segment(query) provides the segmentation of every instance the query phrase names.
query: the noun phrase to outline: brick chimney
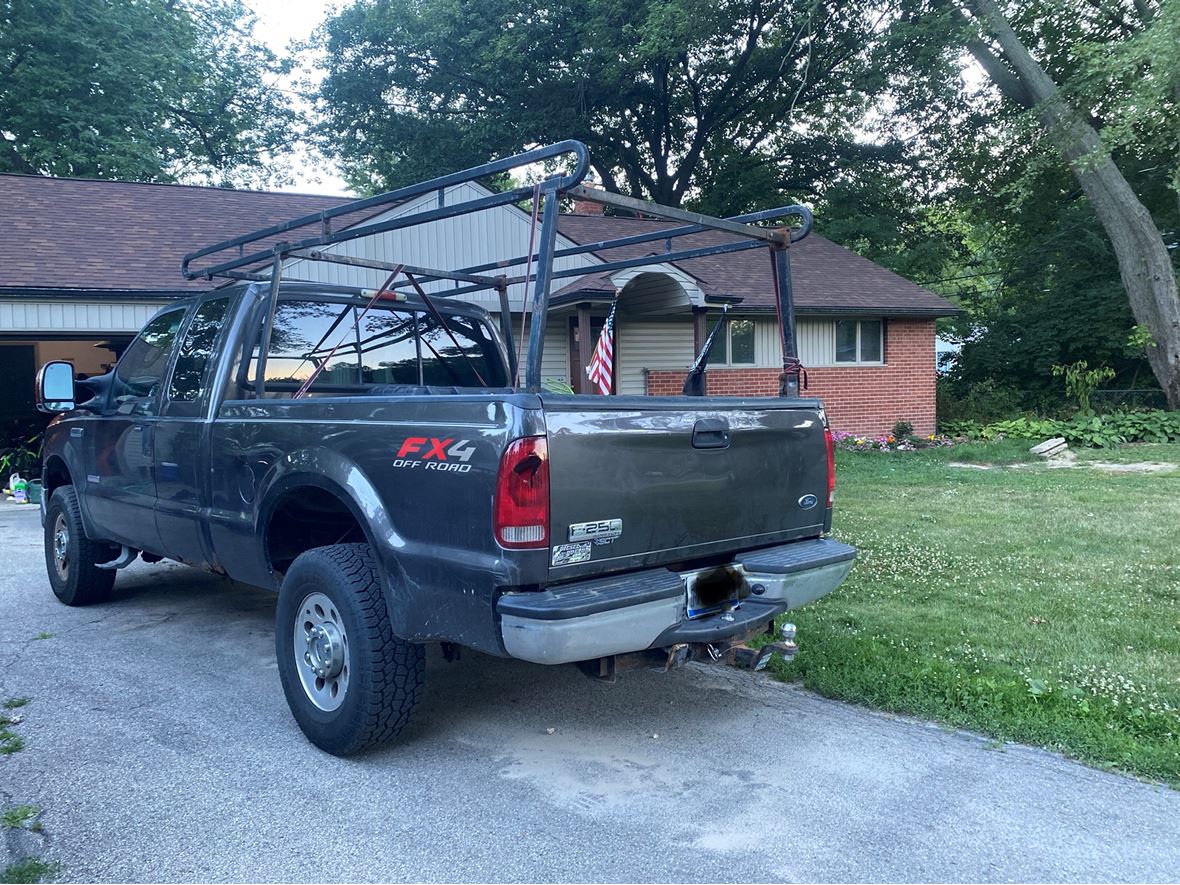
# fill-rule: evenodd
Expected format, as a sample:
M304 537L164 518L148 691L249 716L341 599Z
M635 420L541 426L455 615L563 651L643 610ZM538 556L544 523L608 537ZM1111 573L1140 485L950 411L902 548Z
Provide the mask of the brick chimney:
M593 215L600 216L604 215L604 205L593 201L582 199L575 199L573 203L573 213L583 215ZM588 188L601 189L601 186L596 183L584 180L583 185Z

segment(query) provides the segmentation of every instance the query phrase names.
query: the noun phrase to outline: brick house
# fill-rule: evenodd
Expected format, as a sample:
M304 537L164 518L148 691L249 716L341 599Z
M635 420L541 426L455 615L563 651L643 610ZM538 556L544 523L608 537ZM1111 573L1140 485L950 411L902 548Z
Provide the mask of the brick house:
M35 365L53 357L72 359L80 371L97 372L109 366L149 315L171 299L214 284L180 278L180 256L196 247L347 202L345 198L167 185L0 175L0 201L9 228L0 240L0 371L19 380L0 396L0 419L25 412ZM660 262L661 240L634 247L557 259L555 267L585 267L586 273L553 293L544 340L543 375L589 392L583 368L617 291L616 392L623 394L678 395L687 369L723 308L728 310L727 332L713 353L708 374L710 394L755 395L777 393L781 361L769 259L761 249L676 262ZM885 432L898 420L910 421L919 433L933 432L935 419L934 319L957 312L952 303L815 234L791 248L800 357L807 368L810 394L822 396L835 428L867 433ZM360 256L432 266L458 267L525 254L529 240L530 216L511 206L340 244L341 251ZM603 216L597 204L579 204L559 221L558 249L673 226L656 220ZM372 287L382 282L366 269L291 260L285 273L293 277ZM469 184L402 204L372 217L345 218L346 223L363 224L481 195L478 186ZM653 264L606 274L593 271L606 257L651 255ZM676 239L677 249L728 237L725 233L709 232ZM510 304L528 310L523 286L510 288ZM493 295L470 296L494 313L500 306Z

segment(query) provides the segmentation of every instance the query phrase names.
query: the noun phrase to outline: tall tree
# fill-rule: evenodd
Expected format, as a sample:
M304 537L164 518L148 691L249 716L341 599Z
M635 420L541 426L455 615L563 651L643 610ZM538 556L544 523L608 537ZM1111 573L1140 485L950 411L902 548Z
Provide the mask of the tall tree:
M1058 82L1034 55L996 0L960 0L957 8L969 21L967 48L1008 101L1032 113L1068 165L1108 237L1118 263L1122 283L1136 321L1153 339L1147 350L1148 361L1172 408L1180 408L1180 304L1175 269L1162 235L1151 213L1118 166L1100 135L1102 118L1070 101L1070 89ZM1127 40L1162 27L1174 34L1175 0L1162 7L1149 0L1121 3L1116 0L1075 0L1066 4L1032 4L1019 11L1029 33L1066 83L1098 36L1109 40L1111 28ZM1136 76L1176 85L1180 76L1162 60L1142 56L1131 66ZM1160 93L1161 106L1175 118L1180 90L1169 88ZM1113 77L1090 65L1091 91L1094 79L1109 86ZM1106 104L1103 96L1090 92L1094 110Z
M0 171L152 181L205 181L223 185L268 182L283 174L282 152L290 145L298 119L289 101L272 87L284 66L252 36L253 16L240 0L0 0Z
M321 130L321 148L339 158L351 183L362 190L382 189L542 143L575 136L590 145L596 174L608 189L675 205L702 200L713 211L736 211L815 188L852 138L851 129L887 78L870 53L885 12L875 0L827 4L812 0L555 0L359 0L328 20L316 39L327 71L317 95L325 123Z

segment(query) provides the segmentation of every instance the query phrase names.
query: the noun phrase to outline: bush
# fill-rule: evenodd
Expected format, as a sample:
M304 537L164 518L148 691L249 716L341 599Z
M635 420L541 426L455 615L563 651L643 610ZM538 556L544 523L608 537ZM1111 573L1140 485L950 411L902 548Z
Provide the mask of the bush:
M937 412L940 427L947 422L962 421L989 422L1014 417L1023 410L1023 395L1014 387L997 383L991 379L968 384L958 383L949 378L939 377L936 384Z
M898 420L893 426L891 433L896 439L905 440L913 435L913 426L910 422Z
M1088 446L1105 447L1131 442L1167 443L1180 441L1180 412L1152 410L1139 412L1121 412L1104 415L1081 415L1069 420L1045 418L1018 418L984 424L967 421L948 422L942 429L952 435L987 440L1006 436L1034 440L1062 437L1070 443Z

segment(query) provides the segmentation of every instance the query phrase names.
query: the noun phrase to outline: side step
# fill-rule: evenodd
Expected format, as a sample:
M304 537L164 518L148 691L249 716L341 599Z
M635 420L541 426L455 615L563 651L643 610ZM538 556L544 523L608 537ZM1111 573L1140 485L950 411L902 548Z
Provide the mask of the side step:
M96 564L96 568L107 570L116 570L125 568L133 562L139 554L138 550L131 548L126 545L122 545L120 553L115 559L105 563Z

